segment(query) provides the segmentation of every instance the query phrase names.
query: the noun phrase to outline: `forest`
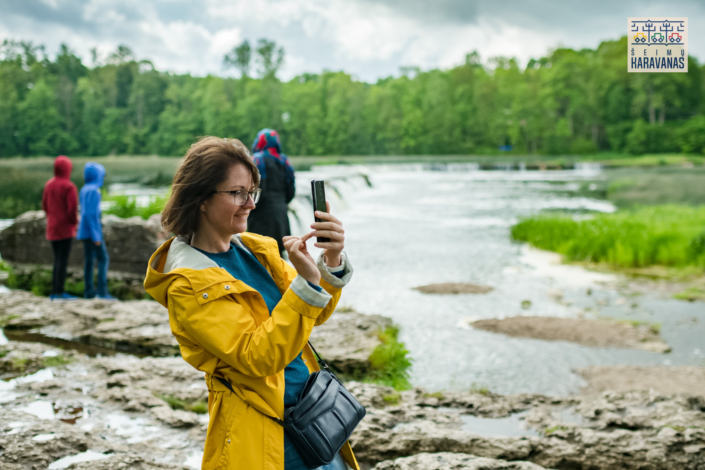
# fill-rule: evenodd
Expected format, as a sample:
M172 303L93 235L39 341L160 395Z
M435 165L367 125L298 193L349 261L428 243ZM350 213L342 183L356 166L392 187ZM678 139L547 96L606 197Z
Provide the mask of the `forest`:
M463 64L447 70L404 67L398 74L368 84L343 71L304 74L284 82L277 77L285 58L283 48L264 38L252 46L245 40L223 58L223 72L234 69L238 78L214 76L201 77L157 71L151 61L137 58L125 45L103 58L94 50L88 65L65 44L54 58L42 46L6 38L0 49L0 157L32 156L179 155L200 135L234 136L249 145L259 129L269 126L280 131L285 152L291 155L490 155L499 153L549 155L581 155L606 152L635 154L674 152L701 153L705 150L705 99L703 95L703 66L689 56L688 73L627 73L627 38L602 42L596 49L557 49L521 68L514 58L496 57L483 62L477 52L468 53Z

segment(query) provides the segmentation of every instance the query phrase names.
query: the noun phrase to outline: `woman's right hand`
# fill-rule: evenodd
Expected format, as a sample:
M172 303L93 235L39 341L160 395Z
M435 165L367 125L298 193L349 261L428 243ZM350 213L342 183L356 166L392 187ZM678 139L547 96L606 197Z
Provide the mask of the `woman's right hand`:
M282 237L283 243L291 262L298 274L302 276L306 281L319 286L321 275L316 263L307 249L306 245L306 241L312 237L314 232L311 232L301 237L291 236Z

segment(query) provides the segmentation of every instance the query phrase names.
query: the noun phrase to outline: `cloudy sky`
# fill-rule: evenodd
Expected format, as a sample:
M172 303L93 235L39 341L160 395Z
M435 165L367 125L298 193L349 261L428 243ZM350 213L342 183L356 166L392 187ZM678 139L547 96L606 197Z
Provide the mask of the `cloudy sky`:
M640 0L358 0L0 0L0 39L28 40L45 45L52 56L63 42L90 64L90 49L94 47L105 56L120 44L128 45L139 59L151 59L158 69L198 75L236 73L222 71L223 54L247 38L252 44L264 36L285 47L286 60L279 77L287 79L303 72L320 72L324 70L345 70L361 80L371 81L390 75L398 75L400 67L447 68L462 63L466 53L476 49L484 61L493 56L514 56L524 65L531 57L539 57L555 47L595 48L601 40L616 39L626 33L628 16L685 16L689 18L689 53L702 62L705 57L705 38L700 32L705 22L705 1L683 0L676 2Z

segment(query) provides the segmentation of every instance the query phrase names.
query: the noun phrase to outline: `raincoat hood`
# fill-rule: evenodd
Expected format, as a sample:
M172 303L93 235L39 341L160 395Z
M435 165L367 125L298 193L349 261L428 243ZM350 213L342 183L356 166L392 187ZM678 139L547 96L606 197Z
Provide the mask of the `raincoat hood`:
M295 190L294 183L295 179L294 175L294 171L288 158L282 151L280 138L277 132L272 129L263 129L257 135L252 146L252 158L260 174L260 185L265 195L259 205L266 205L267 193L272 193L272 188L267 188L267 166L265 160L275 161L280 165L284 167L286 184L290 187L289 193L286 199L287 204L293 199ZM275 190L281 191L281 188ZM267 233L271 236L274 234Z
M72 171L72 164L71 160L67 157L62 155L56 158L54 164L54 174L56 178L60 178L69 179Z
M266 151L275 156L279 156L282 152L280 138L277 132L272 129L262 129L257 135L252 146L252 154Z
M100 164L92 162L85 163L84 172L84 178L86 184L95 184L99 187L102 187L104 179L105 173L104 167Z

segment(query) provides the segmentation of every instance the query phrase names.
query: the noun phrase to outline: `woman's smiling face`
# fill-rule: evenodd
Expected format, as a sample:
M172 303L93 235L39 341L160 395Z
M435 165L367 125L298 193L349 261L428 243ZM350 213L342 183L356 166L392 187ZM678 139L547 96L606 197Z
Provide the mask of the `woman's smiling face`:
M255 208L255 204L250 196L245 204L239 205L235 203L235 196L227 193L215 193L201 205L201 221L200 226L207 225L209 230L213 230L224 236L245 232L247 228L247 219L251 210ZM229 191L244 190L248 191L254 189L250 171L243 164L234 164L228 171L227 178L215 187L217 191Z

